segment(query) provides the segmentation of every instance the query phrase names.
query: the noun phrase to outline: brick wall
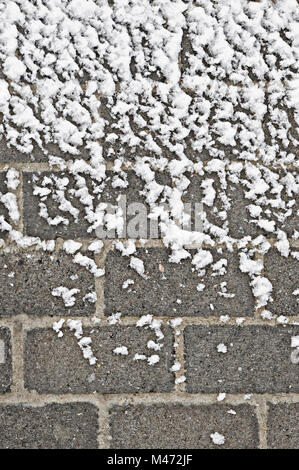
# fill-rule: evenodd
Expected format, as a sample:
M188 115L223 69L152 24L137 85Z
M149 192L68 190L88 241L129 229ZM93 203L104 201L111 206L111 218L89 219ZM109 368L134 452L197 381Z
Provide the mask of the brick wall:
M272 308L275 314L289 316L290 324L280 326L276 320L261 319L261 309L255 310L256 301L249 286L250 278L237 269L238 259L236 252L223 251L221 256L227 258L228 268L224 281L234 288L235 296L229 303L215 302L215 293L219 287L212 276L207 276L205 296L200 296L195 287L198 281L186 260L176 266L168 261L168 251L159 239L148 241L144 246L137 240L138 257L146 262L149 278L147 282L128 267L128 260L115 250L111 240L106 240L102 252L93 256L98 266L106 270L106 276L97 278L74 262L62 249L64 239L72 238L81 242L83 252L91 240L81 217L78 224L70 224L58 234L53 253L32 248L20 249L6 238L0 254L0 447L151 448L215 448L209 434L220 431L226 438L223 447L240 448L299 447L298 408L299 397L298 364L292 363L290 341L291 335L299 335L299 320L291 294L298 273L293 258L281 258L273 248L264 257L265 272L277 291ZM27 163L8 159L9 150L1 148L0 185L8 167L18 168L22 181L16 192L22 216L16 228L25 235L55 238L55 231L40 218L30 182L35 172L59 172L43 163ZM145 361L134 361L134 354L143 352L149 340L155 340L154 330L135 327L139 317L147 314L162 321L163 345L158 364L151 366ZM60 339L51 326L61 318L81 318L85 335L91 336L93 352L98 359L93 367L84 359L73 333L66 329ZM51 295L51 289L59 285L81 288L75 306L70 309L60 299ZM85 303L82 297L92 290L97 291L97 303ZM119 323L112 326L107 318L120 310L124 312ZM128 356L114 355L113 349L123 344L128 347ZM122 284L128 277L135 281L133 290L120 289ZM138 186L131 184L128 197L134 200ZM168 321L177 317L182 317L182 323L174 328ZM223 343L227 348L227 353L219 353L216 346ZM171 368L176 361L181 363L181 370L172 372ZM218 394L226 392L225 400L219 401ZM96 326L92 320L94 314L100 321ZM186 382L177 380L185 374ZM224 323L222 315L230 315ZM76 281L71 280L71 275L77 275ZM214 310L209 309L213 301Z

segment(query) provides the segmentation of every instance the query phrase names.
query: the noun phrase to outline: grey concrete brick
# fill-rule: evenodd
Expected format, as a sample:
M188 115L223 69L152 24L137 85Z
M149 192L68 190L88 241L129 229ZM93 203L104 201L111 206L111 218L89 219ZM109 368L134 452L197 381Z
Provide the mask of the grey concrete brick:
M287 257L281 256L279 252L275 249L271 249L264 257L264 274L270 281L273 287L272 294L273 302L270 302L267 307L273 313L281 315L298 315L299 309L298 297L292 293L298 288L299 282L299 264L297 259L291 255ZM292 253L299 254L299 250L291 249Z
M84 179L90 195L93 199L93 211L99 202L103 202L118 205L117 199L121 196L126 196L127 208L132 203L145 203L145 199L142 193L144 189L144 182L132 171L127 172L127 187L114 187L113 173L108 171L106 180L100 184L85 175L79 177L80 181L70 174L58 172L24 173L23 185L24 191L24 224L26 234L46 238L54 238L58 236L72 238L94 236L88 230L89 224L86 219L86 208L80 201L81 196L78 191ZM204 204L203 208L207 218L202 227L203 231L214 238L221 228L223 234L228 234L235 238L250 236L254 238L259 235L269 236L272 234L256 226L255 219L251 219L248 207L253 201L246 199L246 186L236 185L228 181L228 186L224 189L219 177L213 174L205 174L204 176L194 175L190 177L190 183L183 197L183 201L191 204L192 223L190 229L194 230L194 216L195 204L201 203L205 194L201 185L204 180L212 178L216 196L212 207ZM276 223L277 228L284 230L291 235L298 224L298 218L294 215L296 209L283 223L278 219L283 213L277 209L271 209L271 217L263 212L262 217L273 219ZM64 193L65 197L79 212L77 220L68 212L61 210L58 198L59 181L63 178L68 178ZM45 204L50 217L62 216L69 222L56 225L49 225L46 219L40 216L40 204ZM156 182L162 186L171 187L171 179L167 173L157 173ZM50 195L43 196L33 194L35 185L52 190ZM157 237L149 231L150 224L148 220L147 225L147 232L140 238L148 238ZM156 202L163 204L165 197L165 191L162 191L161 196ZM133 215L127 214L127 226ZM284 195L284 200L289 203L292 199ZM223 220L222 215L227 211L227 220ZM226 195L231 204L228 209ZM128 238L136 238L136 236L128 234ZM146 206L148 215L151 210ZM125 234L117 238L126 238ZM266 196L271 200L271 193ZM222 197L225 191L226 196Z
M12 381L12 368L11 347L11 339L10 330L5 327L0 327L0 394L8 392L10 388Z
M213 239L215 236L215 230L221 229L226 231L228 235L234 238L241 238L245 236L250 236L254 238L260 234L267 235L267 233L249 222L250 218L249 210L247 209L249 202L244 196L245 191L240 185L238 186L229 183L225 189L221 187L221 183L219 177L213 174L205 175L204 176L194 175L190 178L190 183L183 198L184 202L198 203L202 201L204 197L204 192L201 185L207 178L213 180L213 187L216 192L214 203L211 207L203 203L203 210L206 214L207 220L203 225L203 232L209 234ZM228 210L226 200L222 198L224 191L230 202L230 207ZM221 216L225 210L227 213L227 219L223 220Z
M74 186L72 177L63 173L43 172L39 173L30 173L24 172L23 177L24 205L24 229L26 234L32 236L38 236L43 239L54 239L58 237L67 238L83 238L87 236L88 223L85 218L84 210L77 197L70 194L70 190L79 189ZM66 176L70 179L66 189L65 194L66 199L71 203L74 208L80 211L77 222L69 212L60 211L59 207L60 203L52 199L55 188L58 189L54 181L60 181ZM47 200L38 196L33 194L35 185L41 188L44 178L51 178L53 183L44 187L51 189L52 193ZM54 218L60 216L69 221L68 224L49 225L46 219L40 216L40 204L45 204L50 218Z
M86 294L95 291L94 277L86 268L74 263L72 255L68 255L62 251L50 253L38 251L0 254L0 317L22 314L26 314L39 316L44 315L87 315L95 311L95 304L83 299ZM80 289L79 293L75 294L76 301L73 307L66 307L61 297L52 296L52 290L60 285L69 289L76 288ZM77 276L73 281L70 276Z
M20 151L15 147L8 145L7 141L6 140L4 136L0 141L0 162L2 163L23 162L30 162L31 158L30 159L30 154L27 154Z
M262 217L268 220L274 220L276 228L285 232L289 238L293 236L294 231L298 231L299 223L299 191L293 188L299 182L298 172L294 171L281 169L276 169L272 171L271 178L277 179L276 185L281 185L281 192L276 195L275 186L269 181L266 169L263 173L263 177L269 183L269 190L266 191L264 196L267 202L267 205L261 205L262 209L261 217ZM294 178L295 185L289 182L291 176ZM256 200L256 204L259 204L261 198ZM270 232L270 237L273 236Z
M291 345L291 336L299 334L299 326L246 326L242 327L234 326L188 326L185 330L185 350L187 377L186 387L189 393L216 393L220 392L233 393L298 393L299 389L298 376L298 364L293 363L291 359L292 350ZM218 352L217 345L224 344L227 349L226 353Z
M0 449L90 449L97 448L97 435L98 431L97 416L97 407L89 403L83 403L76 402L65 404L51 404L40 407L27 404L13 405L0 405Z
M26 337L25 360L25 387L30 390L36 390L41 393L91 393L95 392L106 393L164 392L170 392L173 388L174 378L170 370L173 363L172 353L173 355L172 338L170 328L163 329L165 336L162 349L156 352L146 347L149 340L156 340L155 334L152 330L133 326L127 327L120 325L93 329L84 328L84 335L92 339L91 349L98 361L92 367L83 356L73 332L64 330L64 336L59 339L54 331L46 329L35 329L27 331ZM148 357L157 353L160 357L159 363L152 365L148 364L146 360L133 360L136 353L144 354ZM125 345L128 349L128 355L118 355L113 353L114 349Z
M33 143L33 148L32 152L26 153L20 150L16 147L10 144L9 145L4 136L0 141L0 163L12 163L23 162L27 163L36 162L38 163L43 162L48 162L48 155L51 155L63 158L65 160L70 160L76 158L80 158L85 160L89 160L89 154L84 146L78 148L80 154L75 156L74 155L64 152L60 149L58 145L53 142L49 143L44 143L43 146L44 150L39 147L36 143ZM36 116L38 117L38 112Z
M1 195L2 194L6 194L8 190L7 191L7 187L5 183L6 176L4 172L0 172L0 197ZM9 222L8 213L7 209L6 208L3 203L0 202L0 217L4 217L5 222ZM5 237L7 233L8 232L4 231L0 228L0 239Z
M190 183L183 197L184 202L198 203L204 199L204 192L201 184L208 179L212 179L213 183L213 187L216 193L213 205L211 207L203 203L203 209L206 214L207 220L203 225L203 231L209 234L214 238L217 230L221 229L226 230L228 235L238 239L248 235L254 238L260 235L268 237L273 237L273 232L268 232L257 225L259 218L254 218L250 215L249 206L252 204L260 205L262 211L260 217L267 220L275 221L275 227L286 232L288 236L292 236L294 232L299 227L298 197L292 193L288 194L288 188L285 182L286 172L281 170L274 171L279 183L283 182L281 194L279 196L286 208L271 206L271 202L275 201L275 197L271 191L273 187L269 184L269 189L260 200L248 199L248 188L245 183L249 181L243 169L240 175L242 184L236 184L231 181L229 171L224 171L224 177L220 179L218 175L213 173L201 175L194 174L189 177ZM223 220L222 214L227 211L227 219ZM268 178L261 172L265 179ZM193 211L192 215L194 219Z
M249 277L239 271L239 260L237 254L224 251L218 254L217 250L211 250L213 258L213 264L223 258L227 260L227 274L215 276L215 272L209 264L204 277L198 277L198 272L193 269L189 259L178 264L169 262L169 250L162 248L153 248L147 249L141 248L133 255L144 261L145 270L148 278L144 279L129 267L130 259L121 255L117 250L109 252L106 259L105 306L105 314L110 315L119 311L126 315L141 315L145 314L185 316L203 316L228 314L232 316L251 316L254 311L254 303L252 293L249 284ZM231 299L220 295L222 282L227 282L227 292L235 295ZM134 279L134 285L130 285L128 289L123 289L121 284L128 279ZM205 284L205 289L200 292L196 288L199 283ZM193 255L195 250L190 250ZM212 303L214 310L210 307ZM177 302L178 298L181 303Z
M74 195L74 191L78 191L82 184L82 181L76 182L74 176L67 173L50 172L32 173L25 172L23 177L24 199L24 220L25 234L33 236L38 236L45 239L50 239L58 237L66 238L95 237L95 232L87 232L90 224L86 219L85 207L79 200L80 194ZM113 188L113 173L109 170L104 182L100 184L88 177L85 177L85 183L88 189L89 194L93 199L93 211L99 203L108 203L115 206L118 205L117 197L125 195L127 208L131 203L144 203L145 199L140 193L144 188L141 179L136 176L134 172L127 172L127 178L128 184L127 188ZM65 198L80 212L76 220L70 213L61 211L59 207L60 203L55 200L57 187L55 180L64 178L68 178L68 183L65 188ZM40 216L40 203L45 203L50 217L61 216L68 220L68 224L49 225L46 219ZM48 183L43 186L52 190L52 194L47 199L33 194L34 186L42 187L45 177ZM161 185L169 184L169 178L165 175L161 174L157 181ZM128 211L127 220L127 225L134 216ZM120 237L107 235L107 238L126 238L126 233ZM145 239L148 232L141 236ZM53 180L50 185L49 179ZM84 178L81 174L80 179Z
M228 448L237 449L256 448L258 444L258 432L257 421L254 408L247 405L230 406L226 405L208 405L192 406L177 404L156 404L158 405L115 406L110 409L110 422L112 438L111 447L118 449L123 448L176 449L205 449ZM214 444L210 435L217 432L224 436L225 440L223 445ZM232 409L236 411L235 415L227 412Z
M267 420L268 430L268 447L272 449L299 449L299 403L294 403L288 404L284 403L278 404L274 404L268 403L268 416Z

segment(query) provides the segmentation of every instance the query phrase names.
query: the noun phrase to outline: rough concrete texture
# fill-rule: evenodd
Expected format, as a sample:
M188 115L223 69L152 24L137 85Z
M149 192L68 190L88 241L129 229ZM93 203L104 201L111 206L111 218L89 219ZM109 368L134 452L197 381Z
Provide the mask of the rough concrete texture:
M8 145L6 140L4 136L0 139L0 163L4 162L7 163L32 163L36 162L41 163L48 161L48 155L53 155L61 157L66 160L73 158L73 155L69 154L66 152L62 152L58 145L52 143L48 143L44 144L42 149L35 143L33 143L33 148L31 152L26 152L19 150L16 146ZM89 152L82 146L79 150L80 158L85 159L89 159Z
M0 394L6 393L10 390L12 379L12 368L11 347L11 339L10 330L4 327L0 327Z
M247 405L240 405L231 407L227 405L208 405L196 406L173 404L174 405L120 406L111 407L110 418L113 448L119 449L123 448L172 449L214 449L218 448L247 449L257 448L258 442L258 426L254 407ZM213 442L211 435L218 432L225 438L224 445L219 446ZM236 414L231 414L232 410Z
M299 403L295 403L285 404L287 403L276 404L268 403L268 427L269 425L268 444L269 448L276 449L299 449Z
M298 393L299 389L298 374L298 364L292 362L291 355L293 351L291 337L299 335L299 326L274 327L268 326L249 326L245 327L215 326L204 327L198 326L188 326L185 330L185 341L187 380L187 390L192 393L216 393L220 392L233 393L274 393L289 392Z
M144 261L146 280L139 276L129 265L129 258L123 257L118 251L110 252L106 259L105 306L105 314L110 315L119 311L126 315L138 315L153 314L160 316L218 316L228 314L234 316L249 316L253 314L254 302L249 284L250 280L247 274L241 273L237 254L223 250L219 253L215 250L211 250L214 262L208 266L204 275L200 278L197 272L191 270L189 260L183 261L179 264L169 262L170 251L165 248L157 248L143 249L137 249L135 256ZM215 265L220 259L227 263L227 274L219 275ZM221 294L221 285L223 281L227 283L227 292L235 296L231 298L224 298ZM128 279L134 280L134 284L123 290L122 285ZM197 285L204 282L205 290L198 292ZM190 252L194 254L196 250Z
M78 198L79 191L82 184L82 176L78 179L68 173L62 172L48 172L34 173L25 172L23 180L24 200L24 226L26 235L38 236L44 239L50 239L60 237L68 239L77 238L87 238L95 236L95 231L88 230L90 224L86 219L86 207ZM93 198L93 209L100 203L110 204L116 207L118 203L118 198L122 197L126 205L128 230L130 230L130 222L135 214L132 204L145 203L145 197L140 194L143 189L142 180L132 171L127 171L127 187L114 187L115 175L110 171L106 171L105 187L102 193L103 184L96 184L89 176L83 176L90 194ZM61 181L65 181L65 191L64 196L78 213L74 216L67 212L61 210L59 200L55 199ZM57 225L50 225L45 218L40 216L40 203L46 204L49 218L61 217L68 222ZM42 188L53 191L47 197L38 195L36 188ZM162 185L170 182L167 175L161 174L157 182ZM140 230L138 238L145 238L148 232L147 230L150 226L149 221L146 227ZM104 228L105 233L107 238L117 238L116 234ZM127 232L119 234L119 238L127 238ZM146 205L148 215L150 211L149 206ZM163 193L159 198L163 201ZM133 233L130 238L135 238ZM100 226L97 230L103 230Z
M163 346L159 352L160 362L149 366L147 360L156 352L146 346L149 341L156 341L156 334L151 330L142 328L117 325L109 327L84 329L84 335L91 338L92 351L97 360L95 366L90 366L87 360L82 361L82 353L73 332L64 331L64 337L59 340L53 331L44 329L36 329L27 331L25 345L25 387L30 390L36 390L40 393L90 393L97 392L104 393L171 392L174 387L174 377L170 369L172 365L173 349L172 333L169 327L163 330L164 337ZM125 346L128 351L127 355L117 354L113 352L117 347ZM134 360L135 354L146 355L146 360Z
M298 314L298 296L296 296L292 293L298 288L299 280L298 260L294 256L284 257L280 255L276 249L274 249L265 254L264 271L273 286L273 301L269 305L269 310L275 314L282 315L294 315ZM294 254L299 254L299 250L293 250Z
M230 200L230 206L225 223L221 217L221 212L227 208L224 202L220 197L224 190L218 176L212 174L211 177L213 181L213 187L216 192L215 203L210 207L204 203L203 209L207 214L208 221L203 227L203 231L213 236L215 228L224 230L235 238L241 238L246 235L255 237L261 234L266 235L264 231L249 223L249 216L247 207L248 203L245 198L245 189L239 186L231 184L226 191L227 195ZM204 199L204 191L201 185L204 177L194 174L184 196L184 202L190 202L194 204ZM215 213L215 207L217 210Z
M95 304L83 298L88 294L95 291L95 285L94 276L85 268L73 262L73 258L62 250L57 253L50 253L39 251L21 251L16 254L8 254L0 253L0 317L11 316L21 314L25 314L37 316L48 315L87 315L95 312ZM56 288L62 286L70 289L77 288L80 284L80 292L74 294L76 301L72 309L66 306L61 296L53 296L52 291Z
M0 449L92 449L97 447L97 433L98 429L97 416L97 408L93 405L89 403L79 403L57 404L53 403L45 406L30 406L29 404L11 405L0 405Z
M294 449L299 447L299 364L298 251L299 247L298 112L298 9L295 0L231 1L178 0L36 1L0 2L0 448L180 448ZM110 216L111 230L101 227L104 204L110 204L126 210L125 230L112 230L121 220ZM80 243L85 265L74 263L75 254L67 254L62 246L66 240ZM171 206L173 223L157 229L161 204ZM180 232L183 202L191 222ZM89 243L101 241L105 244L93 254ZM129 265L134 255L139 265L141 276ZM205 269L192 263L197 252ZM151 217L138 222L138 209ZM7 174L10 169L12 181L9 189Z

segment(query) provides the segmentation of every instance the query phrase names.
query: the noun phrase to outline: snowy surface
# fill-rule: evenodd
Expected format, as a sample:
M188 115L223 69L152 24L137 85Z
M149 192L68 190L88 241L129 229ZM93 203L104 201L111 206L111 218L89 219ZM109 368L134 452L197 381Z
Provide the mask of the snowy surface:
M224 258L215 263L210 249L215 243L238 250L241 272L248 274L257 309L265 308L263 319L272 319L271 302L275 293L269 279L264 275L262 258L274 244L282 257L296 257L293 247L298 237L296 229L287 225L298 217L298 123L299 97L298 58L299 54L298 7L296 0L263 1L258 2L227 0L213 1L149 0L96 0L18 0L0 3L0 110L1 114L0 137L11 150L23 153L31 164L37 162L41 152L52 169L64 171L33 182L34 195L39 201L40 217L51 226L69 225L69 216L79 225L81 215L70 199L70 195L84 207L83 218L95 240L87 246L90 253L82 252L82 242L67 239L62 247L77 265L83 266L99 279L106 273L91 256L102 252L103 242L97 239L97 230L102 224L120 234L123 227L121 211L105 215L101 196L107 184L107 162L112 170L112 187L121 193L128 185L126 169L132 170L143 183L142 193L150 209L149 218L158 218L164 245L170 249L170 262L177 263L190 258L190 269L198 271L197 291L205 296L205 271L212 266L213 276L224 276L228 264ZM9 236L10 243L26 248L34 245L48 251L54 250L54 241L23 236L20 227L20 209L17 194L20 178L17 168L4 168L6 191L0 193L0 204L8 215L0 215L0 230ZM194 179L198 177L202 195L203 211L202 232L183 229L189 218L182 201ZM152 355L136 354L134 360L146 360L151 367L159 363L159 351L163 344L161 322L148 315L138 320L137 327L152 328L157 338L146 346ZM229 228L229 212L234 210L234 195L242 189L246 208L244 215L251 230L239 237L233 236ZM135 241L116 241L114 248L127 258L130 268L144 279L148 279L147 266L136 255ZM90 338L85 337L79 320L68 320L67 325L74 333L85 358L95 365ZM79 286L71 290L58 285L52 291L53 296L60 297L67 307L73 307ZM217 294L227 303L234 295L224 281ZM216 431L211 438L216 445L223 445L225 438ZM112 352L118 355L128 355L127 346L121 345ZM128 278L121 287L125 290L133 287L134 281ZM49 201L56 203L57 213L49 215ZM159 179L162 172L169 177L169 183L162 184ZM227 345L218 344L219 354L227 353ZM53 326L60 337L63 320ZM297 355L298 337L294 337L291 345ZM171 213L161 211L161 202L168 204ZM176 377L176 384L184 383L185 375ZM288 321L282 314L276 321L283 324ZM178 372L181 365L175 361L172 370ZM199 247L191 256L189 245ZM96 292L86 300L96 302ZM118 323L121 313L110 322ZM209 213L222 223L214 223ZM215 306L210 303L211 316ZM292 295L299 297L297 288Z

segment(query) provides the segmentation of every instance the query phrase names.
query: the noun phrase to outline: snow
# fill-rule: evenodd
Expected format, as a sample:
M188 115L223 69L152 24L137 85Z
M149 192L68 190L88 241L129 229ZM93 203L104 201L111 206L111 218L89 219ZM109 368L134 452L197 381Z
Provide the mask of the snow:
M290 321L289 320L286 316L282 315L278 316L276 319L277 323L282 324L286 324Z
M71 307L76 304L75 303L76 301L75 294L80 293L80 289L75 288L71 289L69 289L63 286L60 286L55 288L51 291L52 295L58 297L62 297L64 303L66 307Z
M217 345L217 351L220 353L227 353L227 346L222 343L221 343Z
M296 348L299 347L299 335L297 336L292 336L291 341L291 346L292 348Z
M251 284L253 288L253 292L254 296L258 299L257 308L261 307L266 305L271 298L271 293L273 288L271 282L267 278L260 276L258 276L254 278L254 279L251 283Z
M171 371L174 372L179 371L181 368L181 363L179 362L175 362L171 368Z
M197 270L201 270L202 269L213 262L213 258L211 253L209 251L205 250L199 250L192 260L192 264L194 264L195 265Z
M115 312L117 313L113 314L107 318L110 325L112 325L117 324L120 320L121 316L121 312Z
M7 57L5 61L4 60L4 65L3 69L8 78L17 82L19 82L21 77L25 74L26 70L26 68L22 61L18 59L15 57Z
M105 273L104 269L102 269L98 268L94 260L86 256L81 253L77 253L73 259L73 262L78 264L84 267L92 273L96 278L99 277L103 276Z
M60 319L58 322L54 322L53 324L53 328L56 333L57 331L58 337L62 337L63 335L63 331L62 333L61 329L65 321L64 319Z
M73 254L77 251L82 247L82 243L76 242L72 240L68 240L64 242L63 247L67 254Z
M93 252L97 254L100 253L104 245L104 244L101 240L97 240L93 242L88 246L88 250Z
M147 359L145 355L144 354L140 354L136 353L134 356L134 358L133 358L135 361L140 360L145 360Z
M160 350L163 346L163 344L159 344L154 342L153 340L149 340L147 344L147 348L152 349L156 351Z
M221 434L217 432L213 433L210 436L212 440L215 445L223 445L225 441L225 437Z
M147 359L149 365L153 365L157 364L160 360L160 357L157 355L151 355L148 359L148 361Z
M277 294L265 271L264 257L273 246L283 259L290 257L298 259L293 247L299 232L287 226L298 214L297 138L295 134L299 107L298 93L299 83L295 68L298 61L297 6L296 1L256 2L225 0L218 2L155 1L119 2L83 0L36 2L28 0L1 3L0 59L3 64L0 82L0 138L7 142L7 153L19 151L28 159L31 171L38 163L37 150L43 154L45 168L51 167L52 171L35 177L32 188L42 222L49 228L69 228L70 224L86 223L89 240L44 240L24 235L21 203L23 163L3 165L4 188L0 194L0 229L8 239L0 240L1 249L10 245L26 249L32 247L50 252L60 245L74 263L87 269L100 283L106 272L99 264L107 251L99 234L101 228L116 233L112 248L125 258L132 272L119 288L132 295L142 284L146 290L150 269L137 254L137 240L123 236L125 218L122 209L114 204L114 213L107 213L108 203L101 198L110 183L115 192L117 202L129 184L126 170L130 169L138 178L142 189L138 190L149 206L149 221L156 221L162 234L161 245L168 249L170 262L174 264L188 263L189 270L199 276L195 292L204 300L209 280L228 274L230 269L224 254L226 250L238 252L240 273L246 276L262 320L285 325L290 321L283 313L276 317L271 312L271 304ZM199 177L196 186L202 208L199 227L192 231L187 229L191 219L184 203L195 177ZM155 340L146 341L148 349L157 351L163 348L163 322L147 314L136 322L137 327L149 328ZM216 313L216 302L228 302L235 297L234 285L221 282L207 308L211 316ZM71 310L80 291L79 279L78 285L72 289L57 285L51 292ZM94 363L89 339L84 337L78 320L69 320L66 325L77 335L84 357ZM231 219L240 202L244 219L238 221L244 230L244 236L234 237ZM108 319L109 324L116 325L127 312L114 312ZM168 320L177 337L182 318ZM98 299L95 291L83 296L83 302L95 303ZM222 247L223 255L219 261L213 260L212 249ZM167 268L161 262L157 267L163 281L167 275ZM60 319L53 327L60 338L62 324ZM227 346L221 343L217 347L218 353L227 353ZM176 305L187 305L182 295L176 299ZM220 315L219 322L230 322L229 315ZM153 354L147 361L151 366L159 356ZM246 319L237 316L235 323L241 326ZM161 184L161 174L168 176ZM299 296L297 287L291 295ZM108 166L113 174L108 177ZM139 240L141 247L147 242Z
M175 384L180 384L185 382L186 380L186 376L183 375L175 379Z
M128 355L128 348L125 346L120 346L116 348L113 351L114 354L121 355Z
M183 320L181 319L183 318L176 318L169 320L169 323L171 327L175 329L176 328L181 325Z
M141 316L139 320L137 321L136 326L141 327L145 326L146 325L150 325L152 321L153 318L152 315L148 315L150 314Z
M226 393L222 392L223 393L219 393L217 397L217 400L218 402L223 401L226 397Z
M131 257L130 262L130 267L136 271L139 275L145 279L146 279L144 264L142 260L136 257Z
M127 279L127 280L123 282L122 287L123 289L127 289L129 286L134 284L134 280L130 279Z
M15 191L18 187L20 183L20 176L18 171L14 168L9 168L6 174L7 188Z

